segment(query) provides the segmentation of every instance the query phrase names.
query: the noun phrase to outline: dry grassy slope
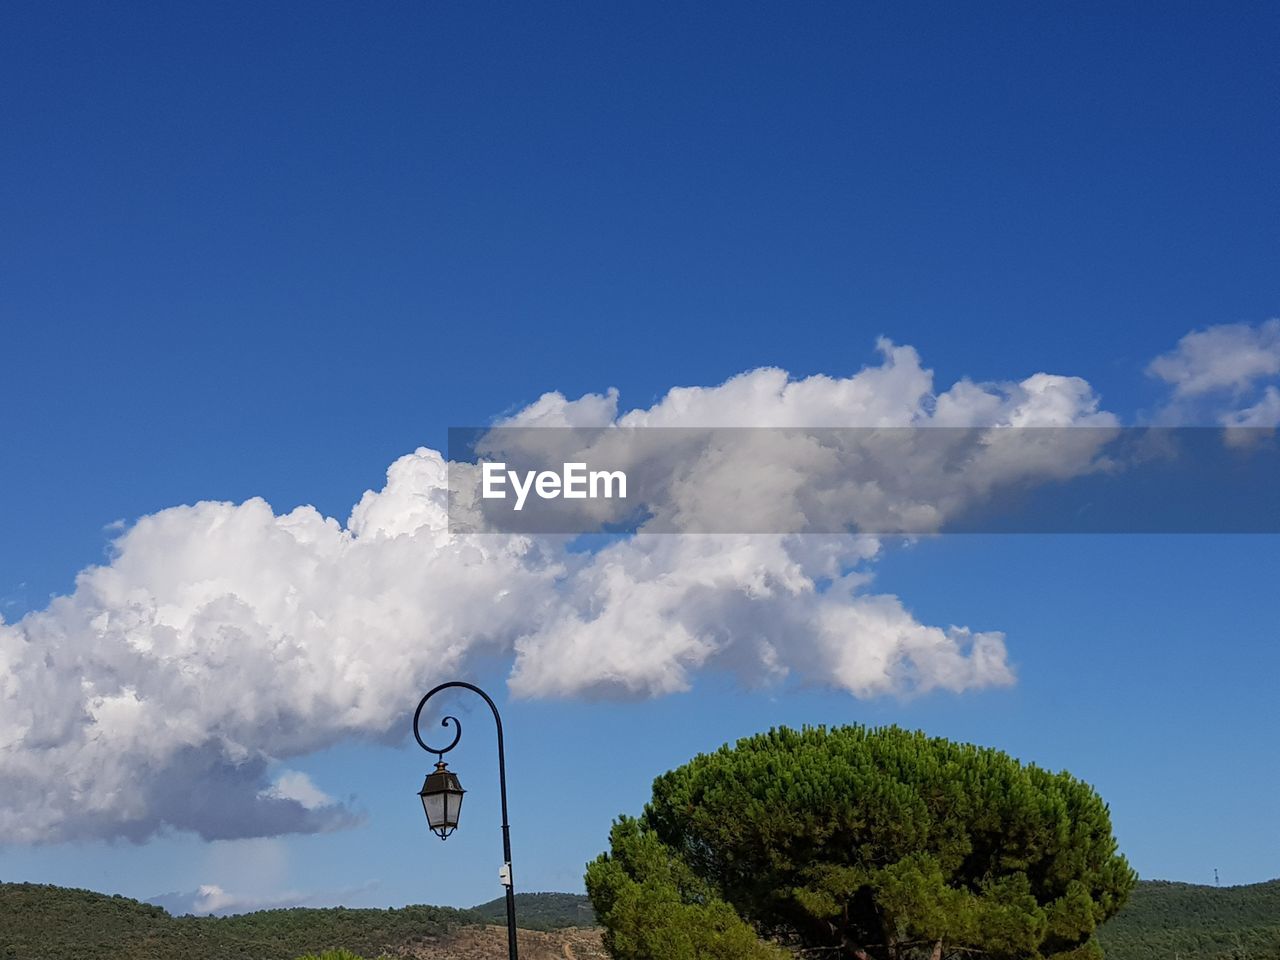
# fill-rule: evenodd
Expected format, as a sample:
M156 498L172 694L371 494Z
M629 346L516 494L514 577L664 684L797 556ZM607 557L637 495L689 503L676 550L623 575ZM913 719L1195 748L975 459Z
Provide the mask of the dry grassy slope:
M400 956L414 960L489 960L506 955L507 940L505 927L493 926L474 926L465 928L427 944L419 944L405 950ZM521 960L607 960L607 955L603 949L599 929L574 929L547 932L519 930L518 938Z

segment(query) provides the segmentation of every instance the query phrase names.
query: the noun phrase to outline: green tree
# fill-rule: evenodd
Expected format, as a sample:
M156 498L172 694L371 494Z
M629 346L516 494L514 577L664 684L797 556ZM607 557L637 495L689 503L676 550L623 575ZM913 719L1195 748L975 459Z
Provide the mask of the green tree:
M611 851L587 866L586 885L594 907L605 928L604 943L612 956L624 960L781 960L788 954L760 942L753 928L743 920L654 835L633 818L623 817L611 829Z
M1137 878L1116 848L1107 807L1092 788L1071 776L1021 764L1003 753L893 728L777 729L708 754L658 778L640 822L622 821L614 829L612 855L596 861L588 875L589 892L605 927L614 933L611 898L634 882L643 887L651 869L628 868L628 843L663 849L680 903L701 908L723 902L760 932L823 956L881 960L962 958L1087 960L1101 955L1093 934L1124 902ZM617 952L615 957L661 958L662 952Z

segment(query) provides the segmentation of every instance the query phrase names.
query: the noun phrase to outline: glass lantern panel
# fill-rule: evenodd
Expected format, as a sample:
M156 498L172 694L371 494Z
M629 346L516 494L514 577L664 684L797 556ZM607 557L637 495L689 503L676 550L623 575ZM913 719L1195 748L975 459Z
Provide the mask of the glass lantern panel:
M424 810L431 828L437 828L445 824L445 793L422 795Z

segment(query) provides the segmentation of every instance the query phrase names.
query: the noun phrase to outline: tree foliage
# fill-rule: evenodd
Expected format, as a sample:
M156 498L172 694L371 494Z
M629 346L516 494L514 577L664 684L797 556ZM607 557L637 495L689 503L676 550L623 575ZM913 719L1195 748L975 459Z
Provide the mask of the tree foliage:
M610 864L628 860L628 844L663 851L682 904L700 908L725 902L763 934L827 956L882 960L907 960L912 957L1055 958L1077 960L1101 955L1093 933L1124 903L1137 878L1116 848L1107 808L1092 788L1070 776L1020 764L1006 754L893 728L776 729L696 759L658 778L640 822L622 820L614 829L612 854L595 862L587 888L611 937L618 921L609 899L628 884ZM662 953L614 952L619 958L661 957ZM626 879L643 887L643 873L624 869Z
M597 914L605 927L604 944L612 956L621 960L781 960L788 955L759 941L753 928L743 920L655 836L634 819L623 817L611 829L611 851L588 866L585 882Z

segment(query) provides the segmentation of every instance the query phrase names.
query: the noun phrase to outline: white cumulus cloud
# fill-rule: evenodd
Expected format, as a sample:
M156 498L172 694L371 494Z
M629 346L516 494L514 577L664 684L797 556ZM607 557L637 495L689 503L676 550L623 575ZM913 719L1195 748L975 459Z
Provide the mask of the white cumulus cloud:
M83 570L72 593L0 629L0 838L33 844L92 837L146 838L173 829L219 839L338 829L358 818L316 783L279 765L347 738L399 735L408 709L431 683L466 675L476 657L510 656L513 695L654 697L687 690L700 670L725 670L752 686L793 678L862 696L974 690L1013 682L1001 633L920 624L900 599L872 592L869 568L883 545L870 537L755 535L660 536L640 533L587 553L571 551L563 538L449 533L447 465L439 452L421 448L391 464L383 489L364 493L344 523L304 506L278 515L262 499L172 507L142 518L118 536L110 562ZM512 423L565 426L1113 426L1086 381L1043 373L1002 384L957 383L940 392L913 349L883 342L881 361L851 376L792 378L776 368L748 372L717 386L675 388L651 407L620 414L616 392L573 399L550 393L511 418ZM1096 445L1090 440L1067 461L1037 462L993 442L976 451L966 497L985 497L1004 480L1047 478L1090 469ZM883 508L942 509L923 474L880 492ZM224 892L209 890L204 905L216 909ZM790 482L784 471L775 480L784 494Z
M1233 428L1268 428L1280 425L1280 317L1257 324L1222 324L1189 333L1182 338L1174 349L1153 359L1147 372L1171 386L1172 398L1161 414L1165 421L1173 423L1209 422Z

